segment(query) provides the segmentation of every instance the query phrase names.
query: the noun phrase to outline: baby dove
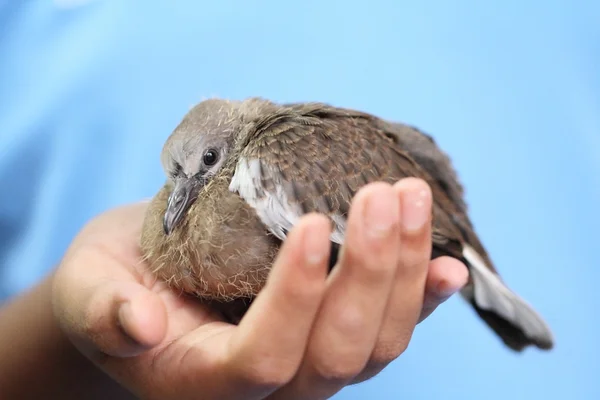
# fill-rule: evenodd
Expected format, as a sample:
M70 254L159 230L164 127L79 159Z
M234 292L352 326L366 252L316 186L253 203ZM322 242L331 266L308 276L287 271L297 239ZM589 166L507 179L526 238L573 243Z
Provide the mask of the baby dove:
M521 351L530 344L542 349L552 349L553 339L550 329L536 311L503 282L473 228L463 197L463 190L449 159L429 136L410 126L385 121L367 113L318 103L277 104L260 98L253 98L242 101L212 99L201 102L186 115L165 143L160 160L169 179L149 205L142 235L142 251L154 273L178 290L222 304L229 302L242 314L247 306L243 299L252 299L262 288L279 247L289 231L304 213L315 212L325 214L332 222L331 242L335 250L343 243L349 207L354 194L367 183L378 181L391 183L408 176L423 178L431 186L433 197L433 242L432 259L444 255L459 259L467 265L471 278L461 294L510 349ZM336 250L332 255L332 266L337 255Z

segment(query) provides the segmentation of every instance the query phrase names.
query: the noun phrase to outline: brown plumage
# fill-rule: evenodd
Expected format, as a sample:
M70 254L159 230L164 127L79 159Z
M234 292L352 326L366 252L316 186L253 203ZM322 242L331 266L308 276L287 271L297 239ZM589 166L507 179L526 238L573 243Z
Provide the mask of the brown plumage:
M463 261L470 269L470 281L461 294L510 348L518 351L530 344L547 350L553 346L552 333L535 311L502 283L468 216L462 188L448 157L439 149L431 137L409 126L385 121L367 113L334 107L321 103L277 104L257 98L239 102L214 99L202 102L190 111L165 144L161 161L170 178L150 204L142 236L142 249L155 273L174 287L203 298L234 304L240 314L244 309L244 299L252 299L262 287L281 241L302 214L315 211L330 216L334 229L331 239L335 247L341 245L350 204L355 193L368 182L381 181L391 183L408 176L419 177L428 182L433 192L433 258L446 254Z

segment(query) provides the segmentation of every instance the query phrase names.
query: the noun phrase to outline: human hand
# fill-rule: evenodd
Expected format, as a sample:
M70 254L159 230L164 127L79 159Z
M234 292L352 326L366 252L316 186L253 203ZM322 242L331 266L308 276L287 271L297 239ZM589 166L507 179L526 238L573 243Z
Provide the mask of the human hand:
M348 384L371 378L406 349L416 324L427 316L442 302L466 283L467 270L459 261L445 257L431 261L431 192L422 180L408 178L392 186L380 183L368 185L355 196L349 217L345 243L339 265L327 276L330 224L322 215L308 215L292 230L282 247L265 286L238 326L223 322L221 316L197 300L178 294L154 278L141 259L139 240L146 204L137 204L109 211L88 224L73 242L55 276L53 295L54 311L63 329L77 347L107 373L140 397L150 399L191 398L214 399L283 399L328 398Z

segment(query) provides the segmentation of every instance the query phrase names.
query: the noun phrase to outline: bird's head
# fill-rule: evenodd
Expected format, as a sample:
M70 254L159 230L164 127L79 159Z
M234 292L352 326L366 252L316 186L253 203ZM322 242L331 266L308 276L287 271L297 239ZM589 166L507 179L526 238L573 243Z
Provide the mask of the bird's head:
M210 99L201 102L189 111L165 143L161 157L163 168L173 188L169 198L163 221L164 232L168 235L172 232L198 197L200 192L223 168L233 152L236 138L240 135L249 122L258 115L260 107L267 103L260 99L250 99L242 102L217 99Z

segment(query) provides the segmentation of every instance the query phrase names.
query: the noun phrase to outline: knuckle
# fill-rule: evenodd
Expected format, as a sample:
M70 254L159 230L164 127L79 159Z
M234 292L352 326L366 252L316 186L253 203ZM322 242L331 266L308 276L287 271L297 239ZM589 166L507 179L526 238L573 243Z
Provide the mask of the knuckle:
M429 254L423 251L412 251L407 249L407 251L403 251L400 258L399 269L399 274L417 274L420 272L426 272L429 264Z
M294 304L294 306L302 308L308 308L314 306L316 302L318 302L323 293L325 288L324 281L322 282L313 282L309 283L289 282L284 288L284 297L287 302Z
M397 264L397 259L396 254L390 254L386 249L382 249L379 253L375 252L366 258L361 264L361 266L364 272L374 279L382 279L391 275L396 268Z
M296 372L297 366L293 363L289 361L272 357L263 357L258 360L245 364L240 373L242 380L254 386L258 386L265 389L274 389L283 386L293 379Z
M351 380L361 373L365 365L365 362L356 357L319 357L313 364L315 374L321 379L332 383L343 384Z
M345 338L346 341L359 342L361 337L364 337L367 320L366 312L359 307L350 305L347 305L339 310L331 321L334 327L337 331L340 338Z
M382 367L388 364L393 361L407 350L408 345L408 341L402 340L397 341L383 342L378 343L373 351L369 364L375 367Z
M342 262L352 268L360 270L361 276L368 282L380 282L389 278L394 272L398 263L396 251L385 249L380 249L376 251L360 251L360 247L348 247L347 256L342 258Z

